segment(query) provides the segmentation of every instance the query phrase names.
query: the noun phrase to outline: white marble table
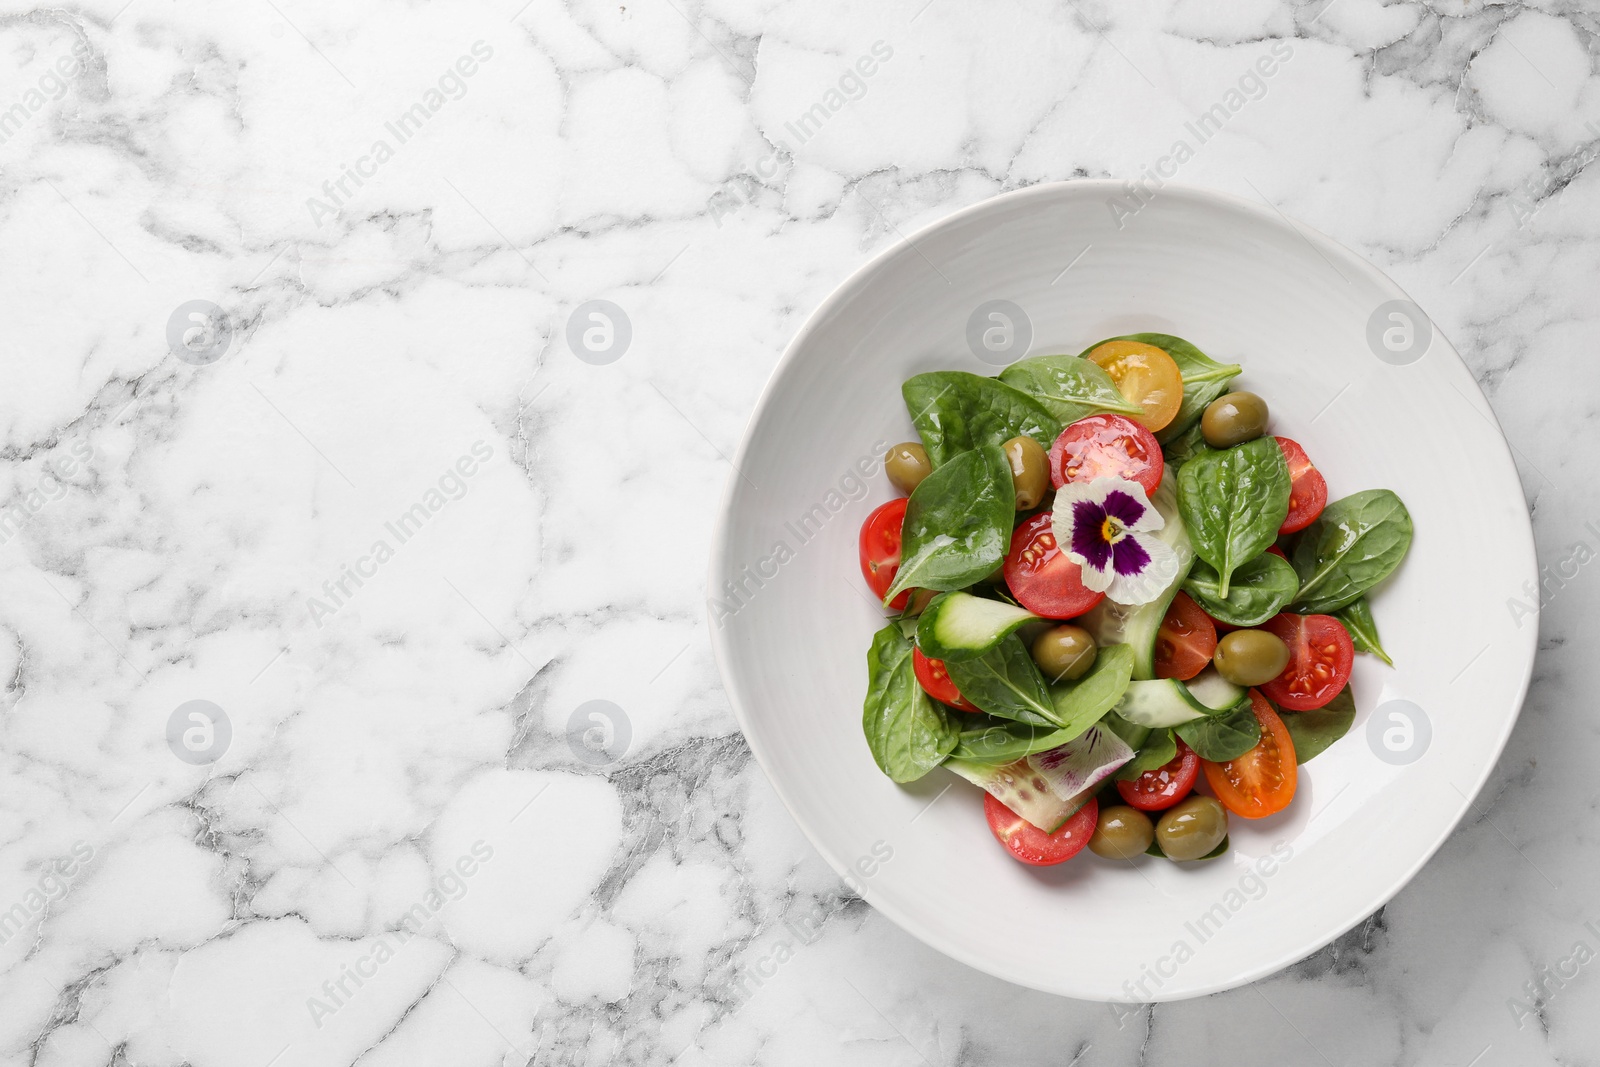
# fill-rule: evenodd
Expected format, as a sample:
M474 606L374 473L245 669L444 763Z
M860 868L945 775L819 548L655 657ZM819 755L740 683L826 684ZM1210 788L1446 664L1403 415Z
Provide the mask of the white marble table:
M598 1064L1580 1064L1600 1045L1595 685L1600 521L1596 272L1600 259L1600 91L1593 10L1456 3L902 3L846 6L645 0L567 7L550 0L417 4L91 0L66 7L9 6L0 26L0 244L6 326L0 374L0 970L0 1063L45 1065ZM1516 449L1549 579L1534 684L1518 728L1475 813L1389 907L1324 951L1253 988L1127 1014L1011 988L926 949L844 890L781 808L736 730L709 654L702 585L711 519L748 411L783 346L809 310L851 269L918 226L1008 188L1084 175L1150 180L1157 168L1176 179L1262 199L1356 248L1404 284L1470 361ZM591 335L610 363L573 355L572 313L598 298L623 309L631 337ZM569 721L611 752L570 743Z

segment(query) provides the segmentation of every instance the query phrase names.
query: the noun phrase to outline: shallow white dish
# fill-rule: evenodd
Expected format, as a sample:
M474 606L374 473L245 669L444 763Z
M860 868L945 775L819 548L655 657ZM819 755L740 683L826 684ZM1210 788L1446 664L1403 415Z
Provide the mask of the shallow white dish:
M816 848L874 907L929 945L984 972L1040 990L1091 1000L1164 1001L1209 993L1265 976L1312 953L1389 901L1448 836L1487 777L1515 721L1532 669L1538 617L1515 618L1506 605L1537 572L1528 514L1509 451L1475 382L1441 333L1414 363L1380 360L1368 342L1369 321L1380 306L1406 295L1380 272L1335 242L1256 203L1170 184L1119 228L1109 204L1121 183L1084 181L1034 187L974 205L927 228L861 267L816 310L785 352L752 417L731 478L711 558L712 640L737 720L773 785ZM1408 559L1372 600L1395 669L1359 655L1353 681L1359 712L1350 734L1301 770L1299 794L1284 813L1255 823L1234 817L1227 857L1183 867L1152 857L1131 868L1084 853L1056 869L1029 869L1013 861L988 834L979 791L941 768L910 787L894 785L873 764L860 725L870 635L886 621L858 574L856 536L867 513L894 493L880 466L886 444L916 438L898 391L907 376L941 368L997 373L968 349L968 319L976 307L995 298L1015 302L1032 321L1031 353L1074 352L1103 337L1142 330L1177 333L1219 360L1245 366L1236 384L1268 398L1275 432L1299 440L1326 476L1332 500L1366 488L1391 487L1409 506L1417 531ZM1372 722L1376 707L1393 699L1414 702L1432 726L1414 733L1414 763L1380 760L1381 731L1400 721Z

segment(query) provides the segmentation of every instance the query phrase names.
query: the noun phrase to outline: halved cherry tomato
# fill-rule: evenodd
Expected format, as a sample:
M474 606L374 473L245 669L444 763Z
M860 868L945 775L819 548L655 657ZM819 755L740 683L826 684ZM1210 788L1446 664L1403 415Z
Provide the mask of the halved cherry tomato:
M1306 711L1323 707L1343 690L1351 676L1354 653L1353 643L1346 628L1333 616L1280 613L1259 627L1274 634L1288 645L1290 660L1283 673L1260 687L1264 694L1280 707L1292 711Z
M978 708L963 698L955 685L950 679L943 660L926 657L920 650L913 648L913 665L915 677L923 689L934 699L962 711L979 712Z
M1134 780L1116 780L1116 789L1127 804L1144 811L1164 810L1176 804L1191 792L1200 770L1200 758L1179 738L1174 738L1177 748L1177 755L1165 765L1144 772Z
M901 560L901 533L908 500L902 497L889 501L872 512L862 526L859 537L859 555L861 570L866 582L881 601L893 582ZM903 610L910 597L911 590L904 590L888 605L895 610Z
M1141 484L1147 494L1153 494L1160 483L1165 463L1160 447L1153 434L1138 423L1121 415L1097 414L1079 420L1067 426L1052 445L1049 455L1051 480L1056 489L1069 482L1088 482L1098 477L1119 477Z
M1144 413L1135 419L1149 431L1158 431L1167 426L1178 413L1183 399L1183 378L1177 364L1165 350L1142 342L1120 340L1103 343L1087 354L1087 358L1106 371L1126 399L1143 407Z
M1256 689L1250 689L1251 706L1261 728L1261 739L1256 746L1241 756L1223 763L1201 761L1207 782L1215 796L1228 810L1245 818L1261 818L1282 810L1293 798L1297 784L1297 760L1290 734L1270 704Z
M1044 617L1062 619L1074 618L1088 611L1103 599L1104 593L1090 590L1083 584L1081 565L1071 560L1058 546L1052 528L1052 513L1044 512L1028 520L1016 528L1003 567L1004 578L1013 595L1027 610Z
M1093 797L1053 833L1047 833L1018 816L991 794L985 794L985 815L993 836L1020 862L1034 866L1050 866L1064 862L1080 852L1093 834L1098 820L1098 802Z
M1312 463L1304 449L1294 440L1279 436L1275 438L1287 462L1291 478L1291 492L1288 513L1279 530L1280 535L1296 532L1310 525L1321 513L1327 501L1328 491L1325 479Z
M1265 549L1267 553L1275 555L1287 561L1288 557L1278 545L1274 544Z
M1186 593L1179 591L1169 608L1158 631L1155 647L1154 672L1156 677L1183 680L1192 679L1208 665L1217 649L1217 625Z

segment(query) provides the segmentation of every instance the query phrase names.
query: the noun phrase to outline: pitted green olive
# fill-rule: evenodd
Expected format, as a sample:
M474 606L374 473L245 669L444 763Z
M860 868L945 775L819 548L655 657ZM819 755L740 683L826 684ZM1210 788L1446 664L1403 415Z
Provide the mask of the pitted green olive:
M1097 647L1093 638L1085 629L1068 624L1051 627L1040 635L1032 642L1031 655L1048 682L1057 682L1078 679L1093 666L1097 655Z
M1030 510L1038 505L1050 487L1047 453L1037 440L1027 436L1019 436L1006 441L1002 447L1012 473L1016 501L1015 506L1018 511Z
M1236 685L1248 687L1261 685L1279 676L1288 665L1290 654L1286 644L1275 635L1265 630L1241 629L1226 634L1219 640L1213 662L1221 676Z
M1266 431L1268 420L1268 405L1259 395L1245 391L1228 393L1212 402L1204 411L1201 421L1202 434L1206 442L1214 448L1227 448L1262 436Z
M1088 844L1089 849L1096 854L1109 859L1131 859L1146 852L1154 837L1154 828L1148 815L1130 806L1119 805L1100 809L1096 828Z
M1195 794L1163 812L1156 826L1156 840L1163 854L1172 860L1185 861L1200 859L1214 850L1227 835L1228 823L1225 809L1214 797Z
M921 443L905 442L892 447L885 456L884 465L891 483L904 494L909 495L931 471L931 464Z

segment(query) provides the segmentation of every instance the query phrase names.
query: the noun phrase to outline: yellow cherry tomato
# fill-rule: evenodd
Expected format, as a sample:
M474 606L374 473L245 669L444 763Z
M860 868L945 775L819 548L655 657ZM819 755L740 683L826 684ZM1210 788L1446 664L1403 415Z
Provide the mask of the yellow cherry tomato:
M1107 372L1125 398L1143 409L1143 414L1131 417L1152 432L1160 431L1176 417L1183 399L1182 373L1170 355L1156 346L1134 341L1115 340L1106 342L1088 353L1087 358Z

